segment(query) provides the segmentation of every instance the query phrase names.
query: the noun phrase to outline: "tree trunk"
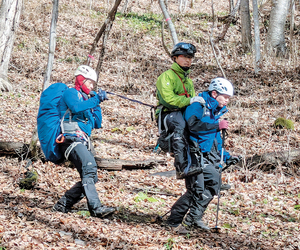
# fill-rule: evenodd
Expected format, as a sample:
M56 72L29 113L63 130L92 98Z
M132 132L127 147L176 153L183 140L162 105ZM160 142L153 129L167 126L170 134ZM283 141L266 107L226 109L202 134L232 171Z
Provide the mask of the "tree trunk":
M169 29L170 30L173 42L173 45L176 45L178 43L178 39L176 31L172 21L170 17L164 2L164 0L159 0L159 3L164 16L166 22L167 22Z
M166 165L166 161L162 160L153 159L132 161L133 160L110 159L106 159L100 158L96 156L95 158L98 168L102 169L118 171L124 169L132 170L133 169L141 169L152 168L158 164L162 165ZM32 157L31 151L29 149L29 145L19 142L10 142L0 141L0 156L4 156L17 157L21 160L24 160ZM44 156L40 147L37 147L37 151L39 152L39 158L34 158L34 160L40 159L44 161L45 160Z
M234 7L234 1L233 0L229 0L229 12L231 13L233 11Z
M260 68L260 39L259 24L258 13L258 9L257 0L253 0L253 11L254 27L254 31L255 49L255 72L256 74L259 72Z
M56 31L58 16L58 10L59 0L53 0L52 17L51 25L50 29L49 46L49 51L47 67L44 79L43 90L43 91L50 86L50 79L52 71L54 58L54 54L56 45ZM36 126L32 134L31 140L30 144L29 149L31 153L31 157L36 158L38 157L39 153L37 148L38 136L37 130L37 126Z
M12 90L12 86L9 82L7 76L9 63L13 46L15 36L19 23L20 15L22 7L22 0L2 0L0 11L0 73L0 90L8 90L8 91Z
M242 47L245 53L251 52L252 43L251 30L250 12L249 7L249 0L241 0L240 8L241 16L241 25L242 43Z
M284 56L286 53L286 49L285 36L284 34L287 15L288 13L290 0L272 0L272 7L270 17L270 23L267 36L267 42L266 46L267 50L270 55L276 54L276 56Z
M292 41L294 32L295 24L295 0L291 0L291 9L290 24L290 41Z
M50 83L50 79L53 66L54 56L56 44L56 31L58 16L58 10L59 0L53 0L52 17L51 25L50 29L49 46L49 50L47 67L44 79L43 91L44 90L49 87Z

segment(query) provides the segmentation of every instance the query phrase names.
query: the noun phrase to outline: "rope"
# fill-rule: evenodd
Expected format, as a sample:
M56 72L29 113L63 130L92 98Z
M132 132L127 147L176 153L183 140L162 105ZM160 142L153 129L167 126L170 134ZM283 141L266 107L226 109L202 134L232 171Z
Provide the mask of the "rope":
M110 92L106 91L106 93L110 94L115 95L124 99L130 100L130 101L138 103L152 108L156 108L156 106L145 103L142 102L137 100L131 99L127 97L120 95Z
M117 96L124 99L134 102L150 107L151 117L152 121L154 120L153 115L152 109L153 110L157 108L157 106L151 105L137 100L128 98L128 97L116 94L115 93L106 91L106 93Z

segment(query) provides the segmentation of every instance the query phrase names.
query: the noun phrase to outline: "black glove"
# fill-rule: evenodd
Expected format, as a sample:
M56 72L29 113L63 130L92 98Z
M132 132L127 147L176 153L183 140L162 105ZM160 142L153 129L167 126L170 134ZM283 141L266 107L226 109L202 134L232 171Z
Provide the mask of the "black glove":
M228 166L235 165L242 160L242 156L232 156L226 161L226 165Z
M104 100L108 100L107 93L103 90L99 89L98 94L98 95L100 102L103 102Z

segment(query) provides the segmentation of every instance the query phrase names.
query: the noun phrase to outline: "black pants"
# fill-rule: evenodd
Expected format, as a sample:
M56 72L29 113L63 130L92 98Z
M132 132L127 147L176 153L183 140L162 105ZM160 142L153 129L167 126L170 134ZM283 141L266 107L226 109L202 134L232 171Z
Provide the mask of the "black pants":
M213 196L217 194L221 184L220 181L220 170L219 166L220 162L220 154L217 148L216 140L210 152L204 154L204 160L203 173L196 176L192 176L185 178L186 189L187 189L186 193L179 198L171 208L171 214L168 219L168 224L173 226L177 226L182 222L185 215L187 224L192 224L193 222L201 219L205 210L213 198ZM187 214L188 210L190 212Z
M86 196L88 202L88 206L90 211L96 210L101 204L96 189L95 184L98 180L97 173L97 165L94 157L92 153L88 149L85 141L81 140L76 137L67 137L64 143L61 144L61 149L64 154L70 145L75 142L79 142L70 152L68 159L74 164L80 176L81 180L69 189L65 194L67 201L67 206L71 207L85 196Z
M168 134L174 133L172 137L171 138L171 149L174 154L174 165L176 169L176 171L183 172L184 170L188 165L187 146L188 148L186 128L186 123L183 117L183 115L181 111L174 111L174 112L162 114L162 118L161 120L162 124L162 129L166 129L164 125L164 121L166 123L168 131L167 130Z

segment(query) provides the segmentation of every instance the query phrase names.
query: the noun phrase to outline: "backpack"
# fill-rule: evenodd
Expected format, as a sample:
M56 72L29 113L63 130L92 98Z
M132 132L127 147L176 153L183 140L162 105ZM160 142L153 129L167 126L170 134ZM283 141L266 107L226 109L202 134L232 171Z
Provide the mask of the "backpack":
M42 92L40 100L40 104L37 119L37 128L38 136L42 150L47 160L48 160L54 163L59 163L63 161L63 154L59 151L59 146L56 142L56 138L61 134L61 129L60 125L61 121L59 106L58 106L63 94L68 88L67 84L61 83L54 83Z
M165 152L169 152L170 153L172 149L171 146L171 139L174 133L168 133L168 130L166 122L166 116L165 118L162 122L161 117L162 108L161 108L158 119L159 139L158 137L157 143L153 151L154 152L159 154L161 150ZM207 109L206 107L206 103L199 103L202 105L203 109L202 118L205 114ZM163 123L165 128L163 131L161 128L162 123Z

